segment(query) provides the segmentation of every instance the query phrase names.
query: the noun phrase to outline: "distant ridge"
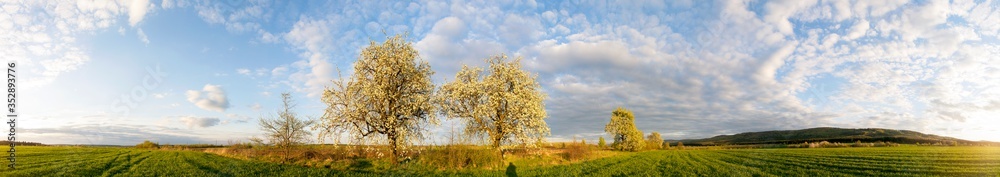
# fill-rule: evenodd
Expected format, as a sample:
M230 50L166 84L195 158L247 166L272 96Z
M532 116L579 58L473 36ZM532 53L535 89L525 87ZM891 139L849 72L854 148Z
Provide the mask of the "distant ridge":
M891 142L903 144L914 144L918 143L931 144L937 143L946 144L954 143L965 144L1000 144L995 142L977 141L972 141L955 138L922 133L908 130L900 130L876 128L864 128L854 129L827 127L812 128L797 130L784 130L740 133L733 135L721 135L709 138L701 139L665 140L669 142L682 142L686 145L701 145L705 146L718 145L742 145L765 144L794 144L806 142L818 142L822 141L848 143L852 143L857 141L866 142Z

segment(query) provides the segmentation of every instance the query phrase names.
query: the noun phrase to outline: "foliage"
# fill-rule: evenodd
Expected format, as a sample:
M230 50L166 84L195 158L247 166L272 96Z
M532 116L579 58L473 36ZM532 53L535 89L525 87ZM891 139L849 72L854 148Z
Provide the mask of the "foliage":
M145 140L145 141L139 144L135 145L136 148L153 149L157 149L160 147L158 143L155 143L148 140Z
M311 134L306 128L314 123L314 120L301 119L291 110L296 106L292 99L291 94L286 92L281 94L283 109L277 112L275 117L268 118L264 117L259 119L259 123L261 130L265 131L265 136L271 145L284 149L287 153L293 146L307 143Z
M685 149L683 142L678 142L677 144L677 148L680 149Z
M651 134L647 136L646 141L647 145L645 146L650 149L661 149L663 148L662 143L663 145L663 140L658 132L652 132Z
M362 50L358 60L354 65L353 77L334 81L334 86L324 91L323 100L328 106L318 126L313 128L320 130L320 137L339 137L343 132L359 142L380 139L386 141L392 151L392 161L396 162L406 151L408 146L414 141L421 139L426 125L437 124L435 109L431 101L435 87L431 79L433 73L427 61L420 59L417 50L413 48L412 43L404 41L404 35L394 35L381 44L371 41L369 46Z
M603 136L601 136L600 138L599 136L598 146L599 148L604 149L606 145L606 142Z
M455 80L441 86L437 102L440 110L448 117L464 120L467 134L476 135L484 135L490 139L490 146L501 151L506 144L516 144L524 146L532 146L550 133L549 127L544 120L546 116L544 105L545 95L536 79L538 77L522 69L520 62L521 57L511 60L504 54L485 59L489 66L485 76L482 68L465 66L455 75Z
M593 149L592 151L591 147L586 145L587 144L579 143L570 143L572 144L566 145L565 150L563 154L563 157L567 160L571 160L569 161L584 159L588 157L592 154Z
M613 136L614 142L613 140L612 146L614 149L628 151L637 151L643 149L644 144L643 139L643 133L637 129L634 123L635 118L632 112L622 107L617 107L612 113L611 121L605 126L605 131Z

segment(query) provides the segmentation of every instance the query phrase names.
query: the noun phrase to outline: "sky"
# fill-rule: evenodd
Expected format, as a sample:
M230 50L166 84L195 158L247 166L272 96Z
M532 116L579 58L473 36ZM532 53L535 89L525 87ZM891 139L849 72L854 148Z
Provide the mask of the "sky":
M66 1L0 0L0 57L17 63L18 101L17 140L57 144L97 144L132 145L148 140L169 144L203 143L224 144L262 135L256 120L274 114L280 107L280 93L289 92L298 104L295 111L308 118L319 118L326 107L320 100L322 90L336 79L349 75L361 49L372 41L381 42L389 35L404 34L435 72L432 79L439 85L451 80L463 65L484 66L484 58L499 54L522 57L523 69L536 74L545 95L546 122L551 129L550 141L565 141L575 137L595 141L601 135L613 109L619 106L634 110L637 127L644 132L660 132L665 139L701 138L752 131L783 130L824 127L904 129L971 140L1000 141L1000 57L1000 2L987 0L918 1L898 0L873 1L801 0L773 1L720 0L710 1L588 1L578 0L551 2L521 1L372 1L350 2L331 1L209 0L90 0ZM461 122L441 117L444 121L432 129L426 143L437 143Z

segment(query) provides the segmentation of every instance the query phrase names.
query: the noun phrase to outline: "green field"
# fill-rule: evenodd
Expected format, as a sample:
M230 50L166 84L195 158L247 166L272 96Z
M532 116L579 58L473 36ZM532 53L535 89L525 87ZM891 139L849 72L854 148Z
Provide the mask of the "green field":
M524 167L515 165L518 176L747 176L1000 176L1000 147L911 147L790 149L704 150L667 150L640 152L566 165L539 167ZM130 148L50 147L19 147L18 152L18 170L6 169L0 172L0 176L407 176L448 175L506 176L506 170L439 171L423 170L416 166L387 172L351 171L346 172L265 162L233 159L206 153L191 151L146 150Z

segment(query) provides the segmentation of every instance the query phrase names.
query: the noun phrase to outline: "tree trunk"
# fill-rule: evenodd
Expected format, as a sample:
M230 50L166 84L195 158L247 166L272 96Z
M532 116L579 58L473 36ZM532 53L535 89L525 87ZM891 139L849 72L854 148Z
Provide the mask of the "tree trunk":
M500 157L499 165L501 168L504 164L505 159L504 158L504 153L502 147L500 143L501 142L501 138L499 136L496 138L494 138L493 143L494 148L496 148L499 152Z
M392 153L391 162L396 165L398 165L398 159L397 159L399 155L397 149L398 144L397 137L395 134L389 134L388 137L390 141L390 146Z

